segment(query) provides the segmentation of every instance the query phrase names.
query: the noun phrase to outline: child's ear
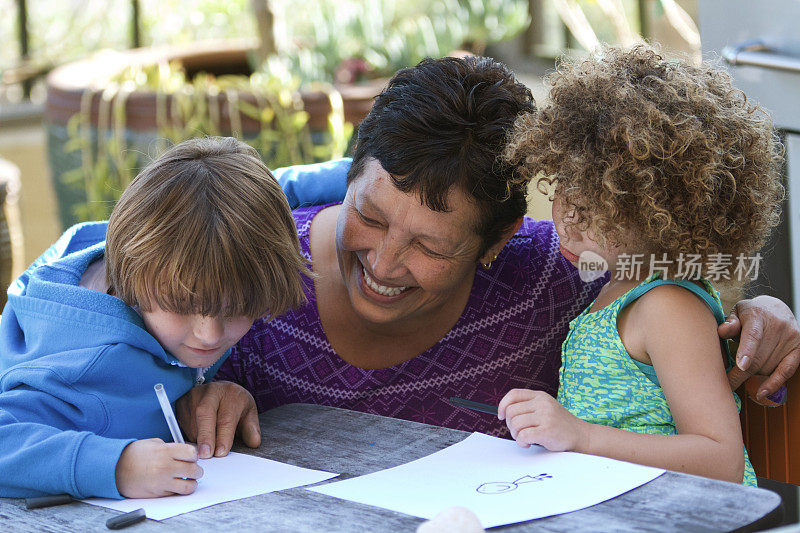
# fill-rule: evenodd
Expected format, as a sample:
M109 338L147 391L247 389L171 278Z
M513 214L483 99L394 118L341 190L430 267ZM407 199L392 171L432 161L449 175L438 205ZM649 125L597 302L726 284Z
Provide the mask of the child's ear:
M516 221L509 225L503 232L498 242L491 247L481 256L480 261L485 267L491 264L510 239L510 238L514 236L521 226L524 217L519 217Z

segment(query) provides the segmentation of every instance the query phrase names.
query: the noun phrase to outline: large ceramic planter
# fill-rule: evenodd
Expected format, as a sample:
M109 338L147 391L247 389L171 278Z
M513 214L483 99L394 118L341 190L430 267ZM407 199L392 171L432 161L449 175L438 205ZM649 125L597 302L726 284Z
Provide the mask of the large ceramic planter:
M132 65L151 65L180 60L189 77L198 72L217 74L251 74L247 58L255 44L245 41L217 41L177 47L155 47L116 52L108 51L57 68L47 77L47 99L45 116L48 133L48 157L59 202L60 220L65 228L77 221L70 206L85 201L85 194L78 188L64 183L63 174L82 165L81 154L77 152L67 153L64 149L68 139L67 128L68 121L83 109L90 121L93 138L97 138L97 130L110 131L116 126L108 104L109 97L119 98L120 92L116 91L110 96L106 81ZM170 96L148 91L136 91L124 94L124 99L118 103L124 111L124 140L127 148L152 154L158 135L158 113L172 104ZM357 125L370 110L374 96L382 89L385 81L378 80L364 85L335 86L343 100L345 120ZM260 122L234 110L225 94L206 95L210 102L215 99L219 112L219 129L223 135L239 130L244 137L255 136L263 126ZM309 115L308 125L312 131L326 131L331 106L328 94L320 92L301 93L304 109ZM254 105L262 105L257 97L251 93L239 91L235 96L241 101Z
M6 289L12 280L14 261L21 261L22 244L21 240L22 236L20 228L12 223L19 220L19 214L17 201L21 184L19 169L9 161L0 158L0 309L4 308L7 298Z

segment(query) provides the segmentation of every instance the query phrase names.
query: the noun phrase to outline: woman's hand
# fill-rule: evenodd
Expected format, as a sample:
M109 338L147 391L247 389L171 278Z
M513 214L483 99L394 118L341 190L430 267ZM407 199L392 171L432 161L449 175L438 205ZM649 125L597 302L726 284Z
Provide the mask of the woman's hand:
M584 448L588 437L588 423L574 416L546 392L523 389L513 389L503 397L498 407L498 419L505 420L512 436L521 447L528 447L532 444L538 444L552 451L577 451Z
M191 494L197 488L197 480L203 476L203 470L197 463L198 458L197 451L191 444L167 443L160 439L154 438L134 442L125 447L117 463L115 474L116 483L119 493L127 498L151 498L179 494Z
M800 329L793 314L786 304L775 298L767 296L758 297L738 302L724 323L719 326L718 331L721 338L731 339L739 336L739 345L736 356L736 365L727 374L732 389L736 389L753 374L769 374L758 389L756 399L762 401L765 397L774 393L794 374L800 364Z
M232 382L218 381L194 387L176 402L176 416L186 437L197 443L200 458L220 457L226 455L233 445L234 437L238 433L246 445L256 449L261 443L261 433L256 404L251 394L241 386Z

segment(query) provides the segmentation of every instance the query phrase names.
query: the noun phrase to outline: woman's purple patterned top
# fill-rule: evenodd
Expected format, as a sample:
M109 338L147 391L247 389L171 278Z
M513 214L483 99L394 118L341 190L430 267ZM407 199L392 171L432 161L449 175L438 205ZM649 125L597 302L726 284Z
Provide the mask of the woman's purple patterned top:
M561 348L570 321L593 300L603 282L583 283L576 269L559 253L557 236L551 222L536 222L526 217L520 229L504 248L489 270L478 268L466 307L453 329L433 347L406 362L385 369L362 369L348 364L334 352L321 326L312 284L308 284L306 305L266 323L258 320L238 344L214 379L238 382L252 393L260 411L288 403L308 403L334 406L464 430L507 436L507 427L495 417L452 406L447 399L456 396L496 405L511 388L541 389L555 396ZM310 259L309 230L313 218L324 206L297 209L293 212L303 253Z

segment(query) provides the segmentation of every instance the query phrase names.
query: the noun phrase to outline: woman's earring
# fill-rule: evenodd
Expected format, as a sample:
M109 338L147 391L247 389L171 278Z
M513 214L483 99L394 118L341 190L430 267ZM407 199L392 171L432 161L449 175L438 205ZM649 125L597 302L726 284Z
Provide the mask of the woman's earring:
M492 259L487 263L481 263L483 269L488 270L491 268L493 262L497 257L497 255L494 255Z

